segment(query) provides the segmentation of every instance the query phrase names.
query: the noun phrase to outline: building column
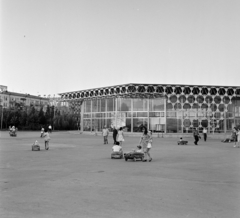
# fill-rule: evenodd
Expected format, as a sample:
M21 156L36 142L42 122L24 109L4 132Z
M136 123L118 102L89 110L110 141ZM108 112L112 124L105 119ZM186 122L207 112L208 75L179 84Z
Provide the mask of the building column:
M226 110L224 110L224 133L228 132L227 131L227 119L226 121L227 117L226 114Z
M90 131L91 133L93 128L92 123L92 99L90 100L91 104L91 123L90 125L91 131Z
M115 127L117 130L117 113L118 101L118 97L116 97L115 100Z
M131 97L131 133L133 133L133 100Z
M80 131L83 132L83 119L84 109L85 101L83 100L81 105L81 109L80 118L81 126Z
M147 102L148 100L147 105L147 114L148 122L148 126L147 127L149 131L150 125L150 120L149 115L150 105L150 101L148 97Z
M165 118L164 116L165 120L165 127L164 132L167 133L167 106L166 108L167 101L165 97L164 99L164 112Z

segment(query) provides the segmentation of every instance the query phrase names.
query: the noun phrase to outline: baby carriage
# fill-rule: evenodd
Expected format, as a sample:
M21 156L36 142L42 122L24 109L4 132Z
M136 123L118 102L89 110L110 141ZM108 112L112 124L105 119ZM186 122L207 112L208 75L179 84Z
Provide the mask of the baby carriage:
M229 137L221 141L221 142L226 143L235 142L236 140L236 135L235 135L232 133Z
M124 153L124 157L126 162L128 159L132 159L134 161L141 160L141 162L144 158L144 153L143 152L139 152L131 151L133 152Z
M34 141L36 142L32 145L32 151L40 151L40 147L38 143L38 141Z
M13 137L16 137L17 135L17 130L11 130L10 132L9 130L9 135Z
M177 144L180 145L187 145L188 143L188 141L184 140L180 141L178 141Z

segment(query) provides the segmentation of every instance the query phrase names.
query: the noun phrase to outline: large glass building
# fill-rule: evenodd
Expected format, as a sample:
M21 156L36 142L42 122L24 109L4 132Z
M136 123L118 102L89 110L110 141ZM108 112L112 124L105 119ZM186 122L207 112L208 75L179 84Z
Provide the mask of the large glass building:
M126 84L122 85L69 92L60 94L62 99L71 102L72 105L78 105L82 108L79 114L81 118L81 131L101 131L104 125L108 127L125 127L125 131L132 132L137 132L141 131L141 127L145 126L154 132L175 133L191 133L193 128L199 128L200 132L205 126L210 133L231 131L233 127L240 124L240 87L212 86L182 85L141 84Z

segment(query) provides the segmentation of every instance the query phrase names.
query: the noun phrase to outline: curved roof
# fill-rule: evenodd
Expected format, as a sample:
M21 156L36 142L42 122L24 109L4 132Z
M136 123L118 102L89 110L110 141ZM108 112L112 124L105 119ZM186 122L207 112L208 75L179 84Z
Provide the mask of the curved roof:
M103 87L76 91L61 93L59 93L62 99L69 100L79 100L99 98L110 98L114 97L135 98L157 98L171 95L172 94L180 95L182 94L187 95L189 94L196 95L200 94L205 95L222 95L233 96L240 95L240 87L232 86L231 87L227 86L191 85L184 85L176 84L172 85L168 84L141 84L131 83L129 84L117 85L113 86Z

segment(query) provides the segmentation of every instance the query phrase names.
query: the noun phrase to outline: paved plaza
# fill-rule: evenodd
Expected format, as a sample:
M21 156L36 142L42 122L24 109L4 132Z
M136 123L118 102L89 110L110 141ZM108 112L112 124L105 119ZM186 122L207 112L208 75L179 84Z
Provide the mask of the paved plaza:
M216 139L210 139L206 142L200 139L199 146L195 146L191 137L188 145L177 145L176 138L155 138L151 153L153 158L153 162L145 162L117 159L112 160L110 156L113 139L109 137L109 144L104 145L102 137L98 136L72 133L68 132L55 132L51 133L50 150L45 151L43 140L39 137L41 132L18 132L18 137L10 137L7 132L1 132L0 143L0 218L47 218L54 217L61 218L65 217L96 218L186 218L213 218L240 217L240 148L233 148L233 144L223 143ZM139 137L127 137L123 147L124 151L130 151L138 145ZM41 146L41 151L31 151L31 146L37 139Z

